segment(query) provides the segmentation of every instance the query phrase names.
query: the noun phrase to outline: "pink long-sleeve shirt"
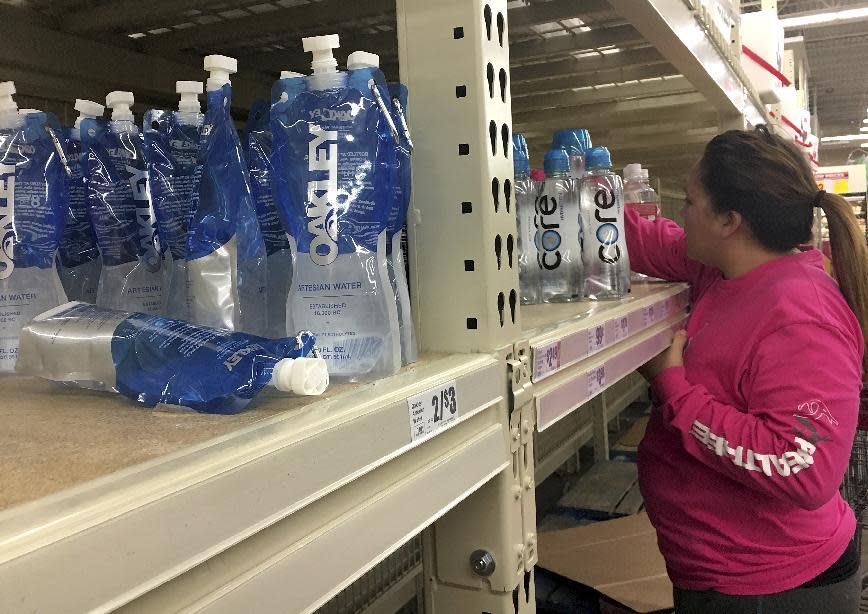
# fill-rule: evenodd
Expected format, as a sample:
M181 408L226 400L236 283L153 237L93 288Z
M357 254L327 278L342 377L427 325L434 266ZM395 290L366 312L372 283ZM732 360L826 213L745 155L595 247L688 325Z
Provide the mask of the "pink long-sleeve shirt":
M737 595L769 594L795 588L821 574L841 556L855 531L855 515L839 494L856 428L864 341L857 321L832 278L825 273L821 254L815 250L779 258L735 279L725 279L719 271L687 258L684 230L665 218L650 222L628 210L626 221L627 243L633 270L656 277L693 284L693 309L687 326L688 340L683 366L665 370L652 383L658 400L639 450L640 487L673 583L682 589L715 591Z

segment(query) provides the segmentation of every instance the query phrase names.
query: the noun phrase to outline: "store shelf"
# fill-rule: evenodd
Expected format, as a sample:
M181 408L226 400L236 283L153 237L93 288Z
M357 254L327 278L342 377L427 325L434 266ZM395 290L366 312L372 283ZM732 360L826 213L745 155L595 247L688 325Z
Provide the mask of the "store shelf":
M617 381L623 378L665 349L671 342L674 331L684 327L687 317L683 312L627 340L624 344L612 348L554 376L534 388L538 430L542 431L548 428Z
M611 150L617 167L636 160L651 169L652 175L668 179L668 185L680 185L706 143L722 130L767 121L766 111L751 87L745 84L740 67L740 49L730 41L731 32L718 32L705 12L693 9L686 0L611 0L607 2L532 2L525 11L539 16L531 28L512 32L510 53L515 131L525 134L536 160L547 148L554 130L564 127L565 118L575 118L574 124L590 129L595 143L605 145ZM549 5L562 5L571 14L558 15L558 19L541 19ZM721 9L729 10L722 1Z
M689 288L683 284L648 282L634 285L632 296L622 301L531 306L527 311L524 320L530 342L533 365L533 393L537 416L537 430L544 431L597 395L628 375L667 346L674 330L683 326L689 301Z
M659 282L634 283L630 297L619 301L584 302L523 306L524 333L530 338L533 367L532 380L535 384L595 354L615 345L684 310L689 302L689 288L683 284L672 284Z
M345 387L320 400L270 397L248 413L229 417L178 414L137 409L118 397L63 389L22 377L4 380L4 470L0 489L8 504L31 501L0 512L0 611L106 611L153 591L140 604L194 604L198 610L235 611L258 604L254 611L277 611L275 599L291 597L296 611L308 611L324 602L508 465L509 449L501 415L506 388L502 363L487 355L425 356L419 364L396 376L371 384ZM413 439L408 401L446 385L456 385L458 410L446 427ZM330 571L311 578L300 571L319 565L329 560Z

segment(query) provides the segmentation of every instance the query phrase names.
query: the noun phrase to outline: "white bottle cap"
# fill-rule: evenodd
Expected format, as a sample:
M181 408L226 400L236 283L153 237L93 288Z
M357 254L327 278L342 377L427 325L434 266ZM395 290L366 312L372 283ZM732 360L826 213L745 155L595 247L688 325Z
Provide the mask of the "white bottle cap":
M0 82L0 113L5 112L9 112L11 111L17 113L18 109L17 105L12 97L17 92L13 81L7 81L5 82Z
M642 170L641 164L636 163L632 163L625 166L623 170L623 176L625 181L636 179L640 179L642 176Z
M74 109L79 112L79 114L75 121L74 129L79 129L82 119L97 118L102 116L105 109L104 105L89 100L81 99L75 99Z
M347 70L355 70L363 68L379 68L380 64L380 57L376 54L363 51L355 51L348 56L347 63Z
M176 93L180 94L180 98L178 108L179 112L199 113L201 110L201 105L197 97L203 93L203 83L196 81L176 81Z
M134 103L134 96L132 92L122 91L113 91L108 94L106 98L106 106L112 110L112 120L117 121L121 120L133 121L134 118L130 108Z
M237 73L237 59L221 55L209 55L204 58L204 70L210 73L206 83L207 92L214 91L220 89L224 85L230 83L230 75Z
M296 78L300 78L306 76L301 73L296 72L292 71L280 71L280 80L287 79Z
M23 109L19 109L18 114L19 112L19 115L23 116L34 113L38 113L42 112L38 109L27 108Z
M340 47L339 34L332 34L330 35L307 37L302 39L304 52L309 52L313 54L312 65L313 74L332 73L337 72L337 62L333 55L333 49Z
M312 358L307 357L295 359L287 358L278 361L273 370L271 384L279 390L305 396L320 395L325 391L329 383L329 377L326 360L319 358Z

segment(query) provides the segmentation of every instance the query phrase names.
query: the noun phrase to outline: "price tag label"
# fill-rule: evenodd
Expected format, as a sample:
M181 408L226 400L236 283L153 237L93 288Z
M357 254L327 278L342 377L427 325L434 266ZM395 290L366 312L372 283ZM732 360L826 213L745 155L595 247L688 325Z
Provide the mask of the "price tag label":
M412 442L444 428L456 420L459 414L459 399L455 380L407 399Z
M589 397L592 398L601 392L606 387L605 365L602 365L588 372L588 383L587 385Z
M599 325L587 331L588 337L588 355L591 355L601 350L606 344L605 325Z
M651 325L655 322L656 316L656 312L655 305L650 305L652 306L645 307L642 312L643 318L643 324L646 328Z
M561 364L561 342L557 341L534 349L534 364L533 381L538 381L559 369Z
M629 334L628 317L626 316L614 319L614 337L616 342L620 341L626 338Z

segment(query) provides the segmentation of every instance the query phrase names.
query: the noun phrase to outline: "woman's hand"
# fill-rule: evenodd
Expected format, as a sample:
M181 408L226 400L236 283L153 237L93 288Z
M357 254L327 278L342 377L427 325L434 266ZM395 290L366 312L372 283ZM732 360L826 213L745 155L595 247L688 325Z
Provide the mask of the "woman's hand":
M660 373L669 368L683 366L683 353L688 340L687 333L683 330L676 332L669 348L665 350L637 370L651 383Z

